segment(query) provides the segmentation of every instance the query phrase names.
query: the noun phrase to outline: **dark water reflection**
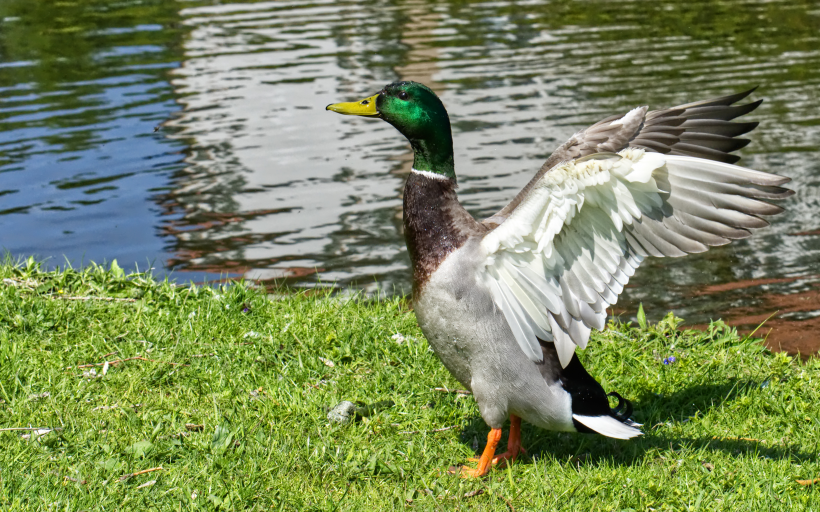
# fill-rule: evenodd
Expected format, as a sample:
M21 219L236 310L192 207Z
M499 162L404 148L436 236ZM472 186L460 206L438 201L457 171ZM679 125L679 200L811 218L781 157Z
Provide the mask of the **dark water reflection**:
M679 260L649 260L618 304L618 311L634 312L639 301L655 319L671 308L694 324L721 316L751 326L777 311L771 342L792 349L817 345L820 319L820 3L790 1L672 2L406 2L144 2L62 4L57 19L51 2L8 0L0 4L2 59L0 77L0 242L15 254L101 260L116 258L122 263L153 261L156 267L171 269L178 279L206 280L228 275L299 286L354 285L368 290L409 291L408 262L400 229L400 193L411 159L406 141L385 123L334 116L322 110L327 103L367 96L397 78L427 82L441 95L452 116L461 199L475 216L488 216L508 202L554 148L579 128L637 105L666 106L761 85L756 96L767 100L751 117L762 123L742 153L744 165L793 177L797 195L788 202L788 211L752 239Z

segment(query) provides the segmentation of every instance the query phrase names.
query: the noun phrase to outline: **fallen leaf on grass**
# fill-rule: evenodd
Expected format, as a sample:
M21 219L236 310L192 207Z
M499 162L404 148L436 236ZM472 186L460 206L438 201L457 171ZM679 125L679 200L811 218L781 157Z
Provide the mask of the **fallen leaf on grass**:
M327 366L333 368L331 367L335 367L335 363L327 358L319 357L319 360Z
M404 335L399 333L395 333L391 338L398 344L403 344L406 340L410 342L415 341L415 337L409 335L407 336Z
M53 431L52 429L48 428L39 429L31 430L32 433L20 435L21 439L25 440L29 440L33 438L38 438L47 434Z
M192 431L200 432L204 430L204 425L200 424L186 423L185 426L187 430Z
M101 378L103 376L97 374L96 370L92 368L92 369L83 372L82 377L89 379L97 378ZM107 361L106 364L108 364Z
M253 390L250 391L250 396L252 401L257 400L262 400L265 396L266 398L267 394L263 389L261 386L260 388Z
M797 480L797 483L804 486L810 486L820 482L820 478L814 478L816 479L804 480Z
M152 486L157 482L156 480L152 480L147 482L146 482L136 487L138 488L135 489L140 489Z
M471 491L464 494L464 498L469 498L477 496L482 494L486 491L483 489L476 489L478 490Z

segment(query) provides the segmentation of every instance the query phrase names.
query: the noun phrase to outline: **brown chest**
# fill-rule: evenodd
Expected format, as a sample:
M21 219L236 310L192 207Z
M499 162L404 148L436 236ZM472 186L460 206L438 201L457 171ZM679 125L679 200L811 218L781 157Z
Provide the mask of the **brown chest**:
M454 180L436 178L413 172L408 179L405 186L403 215L406 241L413 268L413 292L417 295L431 276L447 256L462 246L470 237L484 234L488 229L479 223L458 203Z

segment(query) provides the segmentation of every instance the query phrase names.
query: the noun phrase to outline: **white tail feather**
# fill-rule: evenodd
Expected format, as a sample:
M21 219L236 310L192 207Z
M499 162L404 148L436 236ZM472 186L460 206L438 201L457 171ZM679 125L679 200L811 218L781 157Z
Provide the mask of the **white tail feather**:
M609 437L621 439L628 439L642 435L642 432L638 429L625 424L611 416L584 416L573 414L573 418L585 426L598 433Z

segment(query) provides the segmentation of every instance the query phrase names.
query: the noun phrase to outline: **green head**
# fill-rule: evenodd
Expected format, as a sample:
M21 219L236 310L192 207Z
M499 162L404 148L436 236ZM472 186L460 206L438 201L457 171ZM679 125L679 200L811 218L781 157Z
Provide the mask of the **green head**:
M326 109L342 114L381 118L397 128L409 141L414 151L414 169L431 172L455 179L452 139L449 117L441 101L431 89L420 83L404 81L389 84L374 96L355 102L328 105Z

